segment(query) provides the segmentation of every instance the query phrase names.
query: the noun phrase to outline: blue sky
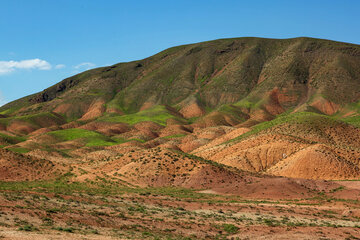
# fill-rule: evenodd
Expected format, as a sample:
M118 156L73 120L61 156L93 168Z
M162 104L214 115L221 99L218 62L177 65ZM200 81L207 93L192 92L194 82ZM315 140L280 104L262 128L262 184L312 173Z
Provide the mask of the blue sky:
M354 0L270 1L212 0L147 0L128 1L116 0L0 0L0 105L24 96L43 90L65 78L90 68L102 66L144 58L172 46L221 38L250 36L274 38L287 38L305 36L335 40L360 44L360 1Z

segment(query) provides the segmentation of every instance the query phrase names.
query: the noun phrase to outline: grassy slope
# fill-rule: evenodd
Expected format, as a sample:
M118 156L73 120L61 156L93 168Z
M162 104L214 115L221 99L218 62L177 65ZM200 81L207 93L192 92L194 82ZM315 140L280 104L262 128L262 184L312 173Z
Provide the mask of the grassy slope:
M38 127L46 126L48 122L53 122L59 124L61 124L65 122L63 118L53 113L48 112L45 112L41 113L33 114L22 116L16 116L4 118L0 118L0 124L7 126L14 121L22 121Z
M345 122L355 126L359 128L360 128L360 116L354 116L352 117L348 117L343 119L341 119Z
M26 140L26 138L24 137L12 136L2 133L0 133L0 140L8 144L15 144Z
M234 139L230 140L230 142L235 141L239 141L246 138L271 128L285 123L290 124L295 124L293 125L299 124L312 127L311 128L323 127L327 127L332 126L343 123L349 122L345 120L343 121L338 119L321 114L310 112L299 112L297 113L289 114L289 113L281 115L274 119L273 120L260 123L252 127L252 130Z
M119 122L126 123L130 125L145 121L151 121L157 123L161 125L165 125L166 124L166 120L172 118L177 118L171 114L167 110L164 106L159 106L159 105L149 109L132 114L129 114L121 116L105 116L98 119L99 121L112 122Z
M73 128L75 129L56 130L58 131L49 132L48 134L53 136L57 138L60 141L69 141L79 139L85 140L87 148L88 147L101 146L109 146L113 145L118 144L118 142L108 137L96 132L83 129L77 129Z

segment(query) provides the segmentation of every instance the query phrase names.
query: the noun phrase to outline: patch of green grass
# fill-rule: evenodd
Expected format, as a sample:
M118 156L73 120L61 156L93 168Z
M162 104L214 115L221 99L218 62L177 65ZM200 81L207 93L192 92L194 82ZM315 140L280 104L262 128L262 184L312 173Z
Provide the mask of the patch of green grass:
M93 96L100 96L105 95L105 92L103 90L99 89L92 89L86 94Z
M163 137L161 137L165 139L180 138L186 136L186 134L175 134L171 135Z
M90 139L89 142L87 142L85 146L88 147L93 147L106 146L110 146L118 144L117 142L110 141L102 139L96 138L92 139Z
M234 169L231 167L226 165L213 161L206 159L203 158L192 154L181 152L182 151L173 150L174 152L189 158L199 162L209 164L214 166L217 167L225 169Z
M20 153L26 153L32 150L29 149L20 147L11 147L13 148L9 148L7 149L13 152Z
M299 113L288 114L280 116L270 121L263 122L256 125L252 127L252 130L244 134L229 141L227 142L238 141L248 137L278 125L286 123L303 124L308 124L312 125L316 123L329 125L334 124L339 121L325 115L315 113L311 112L297 112Z
M42 144L40 148L45 151L46 151L50 153L54 152L58 153L62 156L66 158L69 158L70 157L67 152L70 150L68 149L60 149L54 148L46 144Z
M333 193L344 190L346 188L344 186L340 186L340 187L330 190L331 193Z
M26 138L24 137L12 136L1 133L0 134L0 139L1 139L6 142L10 144L15 144L26 140Z
M202 77L198 77L197 81L202 84L209 78L208 76L204 76Z
M169 78L169 84L172 84L173 80L174 82L175 77L173 76Z
M152 108L132 114L129 114L121 116L106 116L99 119L100 121L113 122L119 122L126 123L130 125L145 121L151 121L157 123L161 125L165 125L166 124L166 120L171 118L175 118L175 116L171 115L164 106L159 105Z
M4 109L6 110L1 111L0 114L5 115L9 115L15 112L21 108L23 106L19 105L21 106L15 106L7 108L7 109L4 108L5 106L0 107L0 109Z
M4 126L8 126L11 122L15 120L19 121L23 121L31 124L37 126L41 126L40 122L53 121L58 124L65 123L64 119L53 113L47 112L43 112L45 113L34 114L22 116L18 116L5 118L0 118L0 123L6 125Z
M136 138L130 138L132 139L128 139L128 141L137 141L143 143L147 141L142 139Z
M232 224L223 224L223 227L224 231L228 232L226 233L234 234L238 232L239 230L239 228Z
M116 137L112 137L113 140L118 144L124 143L132 141L137 141L143 143L145 142L145 140L137 138L132 138L128 139Z
M96 132L83 129L72 128L72 129L59 130L47 133L63 141L68 141L77 139L82 138L99 138L103 137L103 135L99 133Z
M263 222L268 226L272 227L279 226L280 224L280 222L276 220L272 219L262 219Z
M96 132L83 129L82 129L72 128L74 129L56 130L58 131L49 132L48 134L53 136L61 141L69 141L79 139L85 140L86 144L85 146L89 147L104 146L108 146L115 145L119 143L122 143L122 141L117 141L101 134Z
M280 114L276 115L276 118L278 118L289 115L290 114L294 111L295 108L293 107L288 108L285 112L284 112ZM313 112L312 110L311 112Z
M32 190L39 192L48 192L62 194L60 193L67 194L71 194L77 192L86 192L89 194L102 193L102 191L97 188L89 184L83 183L66 183L68 182L60 180L50 181L44 181L22 182L0 182L0 189L3 190L15 191L19 192L23 191Z
M54 228L55 230L62 231L66 232L73 233L75 229L71 227L58 227Z
M108 138L104 139L94 138L95 139L90 139L88 143L84 146L89 147L106 146L110 146L120 144L131 141L137 141L142 143L146 141L142 139L133 138L131 139L113 138Z
M310 99L306 102L310 105L312 104L310 103L316 102L314 101L321 99L319 100L324 99L328 99L324 94L318 93L314 93L316 94L311 95Z
M188 124L190 124L194 123L198 120L202 118L199 117L192 117L187 119Z
M340 120L352 125L356 127L360 127L360 115L358 116L349 117L341 119Z
M355 110L359 113L360 113L360 101L358 102L349 104L350 107Z
M239 108L231 105L223 105L217 109L219 110L217 111L230 115L234 118L242 122L246 120L245 115Z
M97 195L110 196L115 194L138 193L136 194L147 195L154 194L164 196L176 197L197 200L201 199L202 201L213 197L213 195L199 193L192 189L179 188L175 187L162 187L158 188L152 187L144 188L124 186L119 183L99 181L97 182L71 182L67 181L71 178L71 173L68 177L64 175L56 180L42 181L34 181L10 182L0 181L0 191L8 191L21 192L26 191L45 192L59 194L67 194L82 193L90 195Z
M248 109L256 109L260 108L260 107L264 102L266 100L261 100L254 102L256 101L250 101L246 99L244 99L240 100L240 101L233 104L234 106Z
M0 114L7 115L5 114L10 114L15 111L17 110L13 108L9 108L1 112L0 113Z
M38 229L32 225L26 224L28 225L25 225L21 227L20 226L18 230L23 231L31 232L34 231L38 231Z

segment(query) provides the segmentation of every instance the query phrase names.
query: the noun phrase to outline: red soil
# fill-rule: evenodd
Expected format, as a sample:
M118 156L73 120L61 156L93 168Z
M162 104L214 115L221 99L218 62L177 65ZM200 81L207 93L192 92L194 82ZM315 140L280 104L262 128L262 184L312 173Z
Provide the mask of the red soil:
M55 165L50 161L29 156L25 156L21 154L14 153L10 151L4 149L0 149L0 181L22 181L27 180L46 179L54 176L54 172L56 169Z
M80 120L88 120L96 118L102 116L106 109L105 108L105 100L99 99L91 104L86 112L81 118Z

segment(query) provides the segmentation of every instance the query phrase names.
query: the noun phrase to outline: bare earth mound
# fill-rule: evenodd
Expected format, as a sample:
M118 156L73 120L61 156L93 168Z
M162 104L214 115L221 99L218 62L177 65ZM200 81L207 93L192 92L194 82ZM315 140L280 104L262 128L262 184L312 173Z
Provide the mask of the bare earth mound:
M38 159L34 157L26 156L9 151L0 149L0 181L19 181L30 180L47 179L53 177L56 169L55 165L51 162L47 160L43 159Z

